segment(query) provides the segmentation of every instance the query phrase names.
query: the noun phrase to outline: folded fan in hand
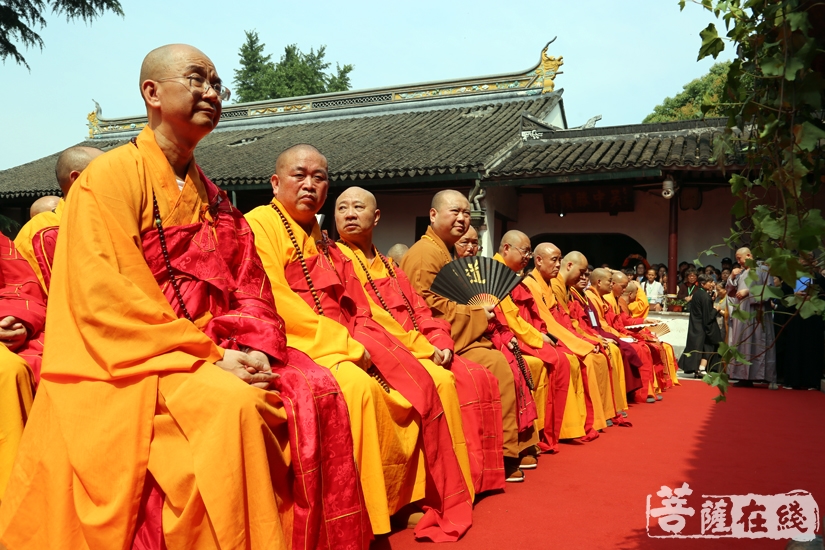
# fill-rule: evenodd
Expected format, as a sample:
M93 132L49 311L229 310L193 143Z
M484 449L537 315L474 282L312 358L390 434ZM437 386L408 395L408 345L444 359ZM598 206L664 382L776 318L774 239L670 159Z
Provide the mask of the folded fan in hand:
M504 264L491 258L483 257L464 257L453 261L445 265L436 276L431 286L432 291L446 298L462 304L471 305L496 305L509 294L521 280L521 276L516 273Z

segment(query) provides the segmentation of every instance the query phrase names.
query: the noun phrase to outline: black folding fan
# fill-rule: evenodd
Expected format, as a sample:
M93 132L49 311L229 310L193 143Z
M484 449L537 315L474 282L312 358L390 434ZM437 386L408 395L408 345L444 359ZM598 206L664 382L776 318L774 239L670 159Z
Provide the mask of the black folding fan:
M523 278L504 264L491 258L474 256L457 259L445 265L436 276L431 286L432 291L444 297L459 303L469 305L496 305L507 296Z

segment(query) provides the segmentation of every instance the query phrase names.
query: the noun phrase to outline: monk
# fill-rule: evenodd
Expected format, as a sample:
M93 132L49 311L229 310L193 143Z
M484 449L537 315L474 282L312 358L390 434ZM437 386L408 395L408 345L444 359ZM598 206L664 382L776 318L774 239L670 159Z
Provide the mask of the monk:
M12 241L0 233L0 345L0 418L0 503L2 501L26 421L30 412L36 385L39 380L46 312L44 295L30 266L17 252Z
M74 146L63 151L56 162L55 175L64 198L58 198L56 205L32 217L21 229L15 239L15 246L22 257L27 260L34 271L46 296L49 292L49 283L58 227L65 207L65 200L73 184L90 162L103 153L100 149L82 146Z
M615 348L592 328L583 294L583 289L587 279L586 273L588 268L587 258L578 251L572 251L562 258L559 274L550 283L560 315L567 317L570 325L576 333L590 343L600 346L601 350L608 354L610 360L605 364L596 363L597 367L591 370L585 370L583 375L585 383L589 390L594 410L593 428L598 430L608 425L607 421L615 417L617 413L621 414L622 410L616 411L615 400L615 385L611 380L620 364L624 368L623 362L616 362Z
M634 395L636 402L646 400L651 403L659 399L655 396L661 393L656 372L656 362L652 356L650 348L646 346L644 341L637 338L618 325L612 312L612 304L608 301L613 295L614 277L620 282L622 291L627 281L627 276L620 272L616 272L603 268L598 268L592 272L590 277L591 285L584 294L587 299L597 321L596 329L605 338L614 340L621 348L632 349L642 362L639 372L642 380L642 387L638 389ZM628 351L626 356L630 358L633 354Z
M373 233L381 217L374 195L365 189L352 186L338 197L335 207L335 222L343 246L339 248L350 259L357 275L370 299L372 316L391 334L404 344L423 365L434 380L445 411L456 451L469 489L476 493L504 488L503 456L501 442L501 401L495 377L480 365L455 355L449 324L442 320L434 318L430 309L419 295L413 291L406 274L379 253L373 244Z
M30 210L30 219L43 212L54 211L61 199L59 196L47 195L39 198L32 203Z
M549 331L566 349L578 359L579 367L571 361L571 374L567 400L564 411L563 423L560 438L564 439L582 437L585 442L599 433L593 430L594 415L593 404L589 388L583 384L582 373L608 371L609 351L603 351L597 339L588 337L577 332L569 315L558 305L556 297L551 288L552 281L558 277L561 265L561 251L553 243L540 243L536 248L534 254L535 268L524 280L524 284L533 295L537 308ZM614 418L613 422L620 425L630 425L622 419ZM590 434L589 438L584 434Z
M535 409L531 414L525 402L517 406L516 381L509 362L485 334L495 315L492 307L470 306L456 303L432 292L430 288L433 280L443 266L455 259L455 243L470 229L470 206L466 197L456 190L445 190L437 192L432 200L430 212L430 225L422 238L412 246L400 266L409 277L414 291L421 295L433 311L433 315L450 323L456 354L488 369L497 378L502 405L503 449L506 481L519 482L524 480L524 475L519 466L524 459L526 468L535 468L534 452L538 441L538 435L534 429ZM499 335L505 343L511 339L505 335Z
M459 257L476 256L482 252L479 242L479 236L477 230L471 224L464 236L455 243L456 256Z
M562 345L557 347L555 339L550 336L546 325L540 315L534 298L524 283L519 283L499 305L496 312L517 338L523 357L531 367L534 383L534 396L538 413L537 426L541 439L540 447L547 452L558 452L564 412L567 401L571 368L579 368L578 359ZM506 265L512 270L521 274L532 256L531 244L528 236L521 231L511 230L502 236L499 250L494 259Z
M192 156L197 143L217 125L227 93L209 57L193 47L179 44L160 47L147 55L141 68L140 85L149 123L135 139L95 160L75 183L64 211L54 262L41 381L0 512L0 543L14 549L73 548L367 548L370 535L356 473L344 404L333 378L299 351L286 347L286 336L247 223L226 197L201 171ZM49 510L49 521L42 521L43 510Z
M647 318L651 309L647 294L641 283L634 281L629 281L623 293L615 300L618 304L619 310L614 309L624 327L648 323ZM680 385L677 374L678 363L675 356L675 352L671 344L660 340L652 331L645 329L637 331L645 336L646 340L655 342L661 349L661 357L666 373L665 387L670 387ZM614 282L614 297L617 290L615 280ZM650 271L647 277L650 278Z
M387 255L393 262L395 266L399 266L404 256L410 248L408 246L402 243L398 243L389 248Z
M339 382L349 410L358 465L374 534L390 532L390 516L413 502L424 507L409 523L414 524L416 537L439 541L458 540L472 524L472 500L458 463L444 411L432 378L405 346L373 319L368 298L350 261L320 229L315 216L325 202L329 185L327 159L314 147L305 143L286 149L277 158L271 180L274 196L270 204L256 208L247 215L265 268L280 302L288 311L286 329L289 343L306 350L316 362L328 368Z

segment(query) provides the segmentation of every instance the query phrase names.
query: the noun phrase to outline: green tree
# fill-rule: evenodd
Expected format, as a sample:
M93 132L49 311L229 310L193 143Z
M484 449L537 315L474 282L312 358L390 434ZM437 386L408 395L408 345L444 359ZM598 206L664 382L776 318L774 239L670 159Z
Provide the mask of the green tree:
M331 64L325 61L326 46L321 46L317 52L312 48L309 53L302 52L296 44L286 46L284 53L277 63L272 63L270 55L264 55L265 44L261 43L255 31L246 32L246 40L239 53L241 60L241 69L235 71L235 85L238 101L243 102L335 92L348 90L351 84L349 76L354 67L350 63L343 66L336 64L336 72L328 72Z
M271 59L271 55L264 55L265 44L261 43L256 31L245 31L246 41L241 47L239 53L241 68L235 70L234 87L234 92L238 102L248 102L269 99L264 88L264 82L266 78L274 69Z
M661 104L656 106L651 114L644 118L643 123L650 123L699 119L703 117L701 106L705 104L714 106L705 114L710 117L722 116L722 107L718 105L724 96L726 82L730 62L721 62L713 65L707 74L684 85L682 91L674 97L667 97Z
M823 270L825 223L821 210L814 208L813 199L825 182L825 125L821 114L825 97L825 4L810 0L693 0L723 20L727 31L723 38L712 23L700 33L699 59L709 56L716 58L729 41L735 48L738 57L730 64L725 85L725 102L720 111L727 117L727 127L722 137L714 142L714 156L722 167L733 156L746 166L745 171L730 176L731 191L737 200L732 210L735 223L725 245L732 248L748 245L756 258L764 260L772 276L778 277L793 288L800 277L813 278ZM783 295L781 289L773 286L757 287L751 291L762 300L780 299L803 318L825 314L825 301L820 296L824 290L814 285L799 294ZM723 372L706 375L705 381L721 389L717 400L724 400L729 377ZM718 350L726 364L734 359L746 362L734 343L723 343ZM758 314L736 309L732 316L744 321ZM703 104L702 112L710 112L712 105ZM750 259L750 268L757 265Z
M42 14L50 7L52 12L58 15L65 14L67 21L80 19L88 24L108 10L122 16L123 12L120 2L116 0L11 0L0 3L0 60L4 61L10 56L15 62L29 68L28 64L15 43L21 43L25 48L38 47L41 51L45 43L33 27L45 28L46 21Z

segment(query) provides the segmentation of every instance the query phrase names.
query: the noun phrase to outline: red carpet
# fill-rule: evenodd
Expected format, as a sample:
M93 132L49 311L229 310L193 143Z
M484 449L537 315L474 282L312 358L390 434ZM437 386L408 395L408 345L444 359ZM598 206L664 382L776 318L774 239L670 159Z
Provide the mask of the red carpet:
M809 491L819 504L821 515L825 510L825 397L821 392L784 390L770 391L765 387L732 389L726 403L715 404L712 400L717 391L698 381L683 381L681 386L667 392L662 403L633 405L629 413L633 428L611 427L593 443L563 445L558 456L542 455L538 469L528 473L524 484L508 484L506 492L487 496L475 504L474 525L462 540L444 547L475 550L567 548L600 549L672 549L785 548L785 541L728 539L714 540L651 539L646 535L646 495L654 495L663 484L673 488L687 482L694 491L688 502L699 514L703 494L778 494L800 489ZM376 539L371 548L401 550L423 547L415 541L410 529Z

